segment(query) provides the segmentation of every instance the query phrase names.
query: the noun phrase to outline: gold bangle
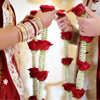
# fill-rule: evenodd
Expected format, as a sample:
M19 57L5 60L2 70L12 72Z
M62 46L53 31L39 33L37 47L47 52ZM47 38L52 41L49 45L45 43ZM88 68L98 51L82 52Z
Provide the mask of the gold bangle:
M39 30L37 23L33 20L29 20L29 21L33 26L35 30L35 36L37 36L38 32L38 28Z
M13 27L18 31L18 32L20 36L20 42L22 42L22 34L20 29L16 26Z
M34 17L33 20L36 21L37 25L38 23L39 29L38 35L42 33L43 27L41 20L37 17Z
M31 23L29 22L24 23L25 25L28 29L29 33L28 38L30 39L34 37L35 35L35 31Z
M20 29L22 33L23 39L22 41L24 41L22 42L26 41L27 37L27 33L25 29L22 24L18 25L17 25Z

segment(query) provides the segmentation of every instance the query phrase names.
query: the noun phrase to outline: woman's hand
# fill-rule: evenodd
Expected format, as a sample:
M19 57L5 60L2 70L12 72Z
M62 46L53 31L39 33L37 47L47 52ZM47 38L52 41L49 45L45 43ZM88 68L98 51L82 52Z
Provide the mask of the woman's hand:
M42 20L43 28L43 29L49 27L49 26L52 22L52 21L54 18L57 11L55 10L47 12L42 12L40 9L35 16L41 19Z
M67 16L59 18L58 19L58 14L55 19L56 20L59 27L61 31L64 31L66 28L67 26L69 30L67 31L72 31L72 26L70 21Z
M100 17L94 13L88 8L86 6L86 10L87 14L92 18L87 18L77 17L78 22L79 26L79 30L81 35L86 36L100 36Z
M33 15L29 15L25 16L25 18L20 22L23 23L24 23L28 21L34 17Z

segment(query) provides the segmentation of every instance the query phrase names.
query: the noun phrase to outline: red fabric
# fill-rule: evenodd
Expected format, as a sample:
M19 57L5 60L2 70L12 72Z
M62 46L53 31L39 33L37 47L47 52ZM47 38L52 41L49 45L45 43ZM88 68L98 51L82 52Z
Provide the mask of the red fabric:
M16 88L10 76L10 75L7 65L6 58L4 52L5 51L0 51L2 52L3 60L4 64L3 62L3 75L2 80L8 79L6 80L8 80L8 84L7 85L3 84L3 80L1 85L0 88L0 100L20 100L20 97L17 90L16 89ZM2 9L2 5L4 1L5 0L0 0L0 27L3 27L3 20ZM14 11L13 7L11 5L12 10Z
M88 6L89 0L87 0L86 6Z
M97 75L97 100L100 100L100 38L99 36L98 45L98 62Z
M8 80L8 84L7 85L3 84L3 81L2 84L0 87L0 100L20 100L20 97L14 84L10 76L8 69L5 55L3 51L2 50L3 58L3 63L4 61L3 65L4 63L3 70L3 80L7 79Z
M3 21L2 12L2 5L4 1L5 0L0 0L0 27L4 26L3 25Z

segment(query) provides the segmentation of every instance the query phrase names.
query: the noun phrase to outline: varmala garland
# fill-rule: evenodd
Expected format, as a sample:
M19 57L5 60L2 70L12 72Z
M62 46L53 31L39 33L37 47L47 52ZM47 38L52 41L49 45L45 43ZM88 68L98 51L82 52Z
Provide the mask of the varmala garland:
M79 60L77 60L78 71L76 81L76 86L72 87L73 98L71 99L76 100L80 100L80 98L84 95L85 91L83 88L84 76L84 71L86 71L90 66L90 64L85 61L86 59L86 49L87 43L93 42L92 41L94 37L81 36L80 34L80 41L79 56ZM70 10L77 16L86 17L86 13L85 8L80 2L80 4Z
M29 69L30 73L34 72L34 74L29 76L33 77L34 77L33 80L33 93L35 99L37 96L37 94L38 90L37 92L38 88L38 81L35 74L36 73L38 72L37 64L36 63L37 53L39 49L38 46L37 41L37 37L34 37L32 41L28 43L29 47L30 51L31 49L32 57L32 65L33 69L31 68ZM38 10L34 10L30 12L30 15L34 15L32 16L36 15L37 11ZM33 48L33 46L34 46L34 47ZM34 75L35 76L33 76L33 75Z
M76 82L76 86L72 83L70 83L69 67L67 67L71 64L72 60L73 59L68 57L68 39L69 40L71 39L72 33L71 33L67 31L68 32L62 32L62 34L61 38L64 39L64 42L66 46L65 47L65 57L67 58L63 58L62 61L63 65L67 66L66 67L67 74L66 76L66 80L65 78L66 83L62 85L67 92L67 100L71 100L71 95L69 91L72 91L73 96L73 100L78 100L84 95L85 91L82 87L83 87L84 74L84 70L85 71L90 67L90 63L89 65L85 60L86 60L86 47L87 43L88 43L92 42L93 38L93 37L80 36L80 45L79 60L77 62L78 66L78 70ZM39 40L34 42L33 44L34 44L35 44L36 48L38 48L39 51L40 49L39 64L39 68L33 70L33 73L31 69L30 71L30 76L32 76L32 75L39 80L39 84L37 85L39 85L38 89L37 96L35 96L35 100L42 100L43 83L43 81L47 78L48 72L46 71L44 71L45 65L45 50L48 50L49 46L53 45L50 42L46 41L47 37L46 38L47 34L46 35L47 31L47 30L45 29L42 34L43 34L42 37L43 40ZM78 5L70 10L70 11L74 12L74 14L78 16L85 17L86 13L85 11L85 7L81 4ZM43 5L40 7L43 12L49 11L51 10L49 9L54 10L54 6L50 8L48 7L51 7L47 5L43 6ZM33 99L34 98L34 94L33 96L29 97L29 100ZM47 44L47 46L45 49L45 44ZM30 43L31 46L32 43ZM32 45L32 46L33 48L34 46ZM44 8L46 9L43 9ZM68 35L65 35L66 34ZM70 39L69 38L70 36Z
M40 50L39 60L38 64L39 62L38 68L34 68L30 69L32 68L29 69L30 73L30 75L33 79L33 89L34 93L37 93L32 95L34 96L30 96L29 99L29 100L33 99L37 100L45 100L43 99L42 99L43 89L44 82L47 77L48 73L48 71L45 71L45 62L46 52L49 48L49 47L53 45L54 44L51 44L48 40L47 42L47 38L48 34L47 35L48 31L48 28L47 28L42 31L41 40L34 41L34 40L28 43L29 44L29 48L32 50L37 49L35 50ZM44 12L51 11L55 9L55 8L54 6L42 5L40 7L43 13ZM32 54L33 55L32 59L33 57L33 62L31 63L36 63L36 57L35 59L36 55ZM37 83L36 84L37 80L34 80L34 77L32 77L32 75L34 76L40 81ZM33 16L35 11L31 11L31 14L33 14ZM32 43L33 42L35 43ZM33 48L34 47L36 48ZM34 85L35 84L37 85Z
M61 33L61 38L63 39L64 43L64 57L66 58L62 58L62 64L63 64L65 68L64 67L65 71L65 82L67 83L63 84L63 87L65 87L68 83L69 85L73 83L70 83L70 72L69 67L71 66L69 66L71 63L73 59L69 57L67 56L69 56L68 53L68 46L69 42L72 37L72 32L68 31L68 27L63 31ZM66 15L62 12L65 12L65 10L58 10L56 14L60 17L59 18L63 17ZM71 100L71 90L66 90L66 100Z

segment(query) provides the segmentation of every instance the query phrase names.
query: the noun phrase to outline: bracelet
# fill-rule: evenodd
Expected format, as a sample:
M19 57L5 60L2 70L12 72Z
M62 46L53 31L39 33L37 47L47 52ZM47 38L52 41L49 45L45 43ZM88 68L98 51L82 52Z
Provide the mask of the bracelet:
M24 28L22 24L18 25L15 26L19 27L20 31L21 29L22 34L23 40L22 39L23 42L27 40L27 32L25 28Z
M35 30L35 36L39 35L38 34L38 30L39 30L37 23L33 20L29 20L30 24L31 23Z
M22 34L20 30L17 26L14 26L14 27L18 32L20 36L20 41L21 43L23 39L22 38Z
M35 37L35 32L36 32L34 27L33 26L30 22L27 22L23 24L27 27L28 31L28 39L30 39L34 37Z
M24 23L20 23L13 27L18 31L18 32L20 36L20 42L24 42L25 41L33 38L41 33L42 33L43 27L41 21L38 17L34 17L33 19L29 20L29 21Z
M37 18L39 17L34 17L33 20L38 24L39 30L38 35L42 33L43 27L41 20L42 19Z

